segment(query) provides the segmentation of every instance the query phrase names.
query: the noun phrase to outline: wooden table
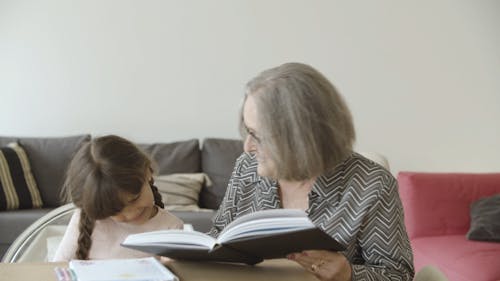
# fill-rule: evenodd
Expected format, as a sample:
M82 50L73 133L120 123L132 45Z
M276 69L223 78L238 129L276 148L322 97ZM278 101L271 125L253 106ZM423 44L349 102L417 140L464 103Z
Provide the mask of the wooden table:
M310 280L318 281L315 277L293 262L283 259L267 260L255 266L251 266L236 264L230 264L198 262L175 261L168 267L183 281L199 281L197 280L211 281L236 280L236 281L259 280L267 280L306 281ZM56 266L64 267L68 265L65 263L0 263L0 281L16 281L20 280L33 281L57 281L54 270Z

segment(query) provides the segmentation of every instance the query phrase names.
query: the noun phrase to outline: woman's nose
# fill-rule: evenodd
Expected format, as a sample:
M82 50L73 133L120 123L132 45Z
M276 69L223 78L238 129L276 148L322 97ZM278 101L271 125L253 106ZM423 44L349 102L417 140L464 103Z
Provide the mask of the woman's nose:
M244 141L244 151L248 153L253 152L255 152L257 148L255 141L251 136L252 135L247 135Z

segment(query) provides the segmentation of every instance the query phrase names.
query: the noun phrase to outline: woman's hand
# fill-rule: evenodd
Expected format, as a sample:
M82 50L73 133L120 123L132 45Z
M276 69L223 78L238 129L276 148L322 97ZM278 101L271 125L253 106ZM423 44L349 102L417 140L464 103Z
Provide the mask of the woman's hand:
M296 253L288 255L287 258L298 263L307 270L311 272L319 279L323 281L351 281L351 267L350 263L342 253L320 250L308 250L300 253Z

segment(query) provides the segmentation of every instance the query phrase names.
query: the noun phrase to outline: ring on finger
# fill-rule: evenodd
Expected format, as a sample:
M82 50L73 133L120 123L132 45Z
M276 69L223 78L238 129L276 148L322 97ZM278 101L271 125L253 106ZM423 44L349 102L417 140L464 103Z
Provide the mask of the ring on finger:
M319 268L319 266L315 264L312 264L310 268L312 272L316 272Z
M312 272L317 272L321 266L325 264L325 261L321 259L317 264L313 263L310 268Z

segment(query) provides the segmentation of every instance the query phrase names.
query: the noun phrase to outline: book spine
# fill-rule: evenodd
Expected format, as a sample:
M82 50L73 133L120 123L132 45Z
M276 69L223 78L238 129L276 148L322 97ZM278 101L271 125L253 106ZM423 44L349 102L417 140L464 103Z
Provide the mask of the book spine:
M226 258L229 258L229 260L233 259L237 261L245 263L249 265L254 265L258 263L263 261L263 257L258 257L253 255L236 249L230 246L222 244L217 244L214 248L209 251L209 254L218 255L222 255Z

